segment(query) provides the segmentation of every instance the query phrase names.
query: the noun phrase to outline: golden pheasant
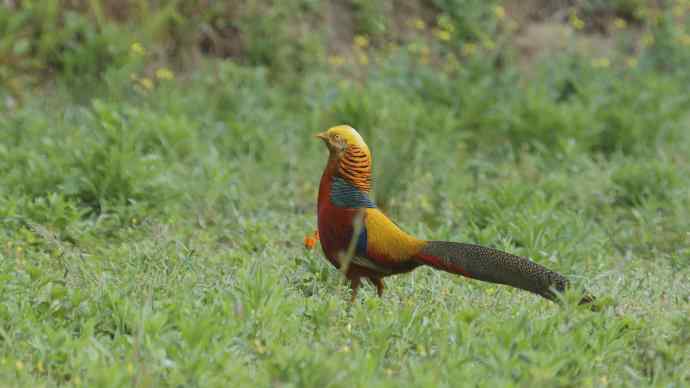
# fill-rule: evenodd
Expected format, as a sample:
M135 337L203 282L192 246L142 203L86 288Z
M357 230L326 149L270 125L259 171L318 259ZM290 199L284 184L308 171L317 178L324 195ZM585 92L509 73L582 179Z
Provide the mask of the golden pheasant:
M382 295L384 288L383 277L408 272L421 265L426 265L452 273L475 279L508 285L532 292L550 300L556 300L556 292L563 292L568 285L568 280L563 276L528 259L483 246L453 242L420 240L404 232L383 213L376 206L369 196L371 184L372 158L368 147L358 132L349 126L341 125L315 135L325 142L330 154L320 182L317 211L318 223L318 234L325 256L337 268L341 269L350 282L353 302L362 278L367 279L377 287L378 296ZM591 302L592 298L586 295L581 303Z

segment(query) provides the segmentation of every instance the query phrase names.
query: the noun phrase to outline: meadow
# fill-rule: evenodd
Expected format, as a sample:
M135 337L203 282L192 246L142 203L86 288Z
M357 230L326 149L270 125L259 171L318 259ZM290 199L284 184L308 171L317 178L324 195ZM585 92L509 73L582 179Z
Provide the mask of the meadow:
M47 0L42 2L3 2L0 13L0 386L144 386L398 387L403 386L654 386L690 386L690 35L690 1L483 1L477 0L333 1L128 2ZM577 306L577 291L566 293L560 306L528 293L423 268L388 280L383 299L367 284L352 305L344 277L325 260L319 246L307 250L303 238L316 229L315 194L328 152L312 134L344 122L358 129L373 151L376 201L403 229L421 238L479 243L529 257L564 274L599 297L600 312Z

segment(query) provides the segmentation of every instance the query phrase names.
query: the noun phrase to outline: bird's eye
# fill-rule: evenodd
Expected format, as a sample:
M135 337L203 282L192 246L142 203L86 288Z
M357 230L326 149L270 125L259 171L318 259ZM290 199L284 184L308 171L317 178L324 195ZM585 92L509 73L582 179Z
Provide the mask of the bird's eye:
M341 136L337 134L335 134L333 138L335 139L333 140L339 141L341 140Z

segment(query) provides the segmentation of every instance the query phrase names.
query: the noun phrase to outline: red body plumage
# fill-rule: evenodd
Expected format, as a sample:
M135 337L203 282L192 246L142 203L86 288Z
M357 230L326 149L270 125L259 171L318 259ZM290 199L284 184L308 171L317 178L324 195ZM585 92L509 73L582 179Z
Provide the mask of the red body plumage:
M317 222L322 248L327 258L336 268L340 268L340 255L347 251L352 241L354 229L354 224L355 218L361 210L354 208L343 208L335 206L330 199L330 192L333 178L337 171L337 160L333 159L329 159L328 165L325 169L321 179L317 207ZM352 282L354 278L365 277L378 277L378 274L367 268L361 267L355 264L349 264L346 275Z

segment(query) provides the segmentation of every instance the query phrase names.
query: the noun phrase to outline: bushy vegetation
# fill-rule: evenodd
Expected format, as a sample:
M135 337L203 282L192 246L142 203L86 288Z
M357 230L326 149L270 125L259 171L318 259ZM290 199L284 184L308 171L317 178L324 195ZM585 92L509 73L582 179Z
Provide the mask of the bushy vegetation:
M690 3L684 1L651 2L636 0L570 2L445 0L423 1L233 1L227 2L53 1L7 1L0 5L0 352L0 382L9 386L349 386L607 386L680 386L690 384L690 77ZM327 152L311 134L342 122L358 128L374 151L375 199L405 230L424 238L481 243L527 256L565 274L600 297L602 312L577 308L574 293L560 307L527 293L424 269L389 280L382 300L366 286L353 306L343 277L324 260L321 251L304 249L303 237L315 229L314 199Z

